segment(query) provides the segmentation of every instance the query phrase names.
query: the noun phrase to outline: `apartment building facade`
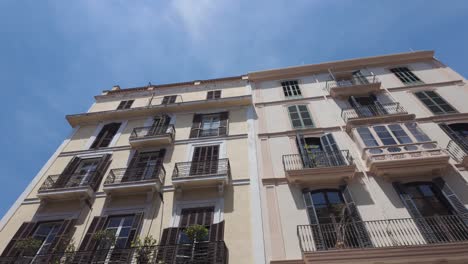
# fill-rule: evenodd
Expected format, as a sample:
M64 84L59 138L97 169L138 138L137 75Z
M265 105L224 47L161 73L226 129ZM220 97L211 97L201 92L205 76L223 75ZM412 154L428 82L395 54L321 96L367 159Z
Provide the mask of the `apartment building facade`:
M240 76L220 79L122 89L117 86L95 97L95 102L88 112L66 116L74 130L58 149L17 202L3 219L0 234L1 263L107 263L187 263L254 263L252 229L249 223L252 219L249 150L249 120L253 112L251 93L245 77ZM186 229L196 224L204 227L207 231L194 247ZM143 244L146 248L134 248L137 237L144 241L148 236L158 241ZM30 246L39 240L39 246Z
M249 74L257 117L256 122L259 175L262 183L261 194L266 260L271 263L468 263L468 185L467 159L468 147L468 87L464 78L436 59L432 51L421 51L255 72Z
M464 78L435 58L432 50L404 53L254 72L234 77L123 89L117 86L95 97L95 102L87 112L66 116L73 131L52 156L0 223L0 263L273 263L468 263L468 257L468 105L468 86ZM194 225L202 225L207 232L197 243L192 243L188 230ZM157 242L142 245L134 242L152 236ZM31 241L41 243L31 248Z

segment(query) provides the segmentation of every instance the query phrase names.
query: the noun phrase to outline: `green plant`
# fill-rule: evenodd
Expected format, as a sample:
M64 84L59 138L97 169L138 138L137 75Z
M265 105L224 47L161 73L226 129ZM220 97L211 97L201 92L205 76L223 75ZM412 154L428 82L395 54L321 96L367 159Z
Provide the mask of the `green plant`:
M42 241L34 238L32 237L24 239L23 239L16 242L15 244L15 248L21 251L25 255L34 255L41 246L42 245Z
M208 229L204 226L200 225L194 225L187 227L185 230L185 232L188 237L192 242L196 243L201 240L202 240L207 237L208 233Z
M131 246L136 249L135 250L136 258L137 262L141 264L145 263L149 263L151 259L151 254L153 251L153 247L157 245L157 240L155 239L151 236L148 236L143 239L137 238L136 241L132 242Z
M100 230L93 235L93 239L95 239L98 243L101 249L102 248L109 248L115 245L117 238L114 232L110 230Z

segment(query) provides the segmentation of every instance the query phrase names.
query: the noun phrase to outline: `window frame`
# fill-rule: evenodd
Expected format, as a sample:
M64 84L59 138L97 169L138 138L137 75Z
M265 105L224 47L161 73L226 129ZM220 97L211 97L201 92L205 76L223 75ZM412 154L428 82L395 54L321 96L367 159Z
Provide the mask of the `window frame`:
M98 128L96 134L91 137L91 142L88 148L89 149L98 149L112 147L113 143L116 138L116 136L120 134L123 128L126 124L126 122L118 121L111 121L113 122L108 122L99 127ZM112 137L112 138L107 145L108 146L101 146L102 143L104 139L108 135L104 134L100 139L99 136L106 126L110 125L112 124L119 124L119 126ZM96 146L94 146L95 144L96 142Z
M282 80L281 79L280 84L282 88L282 93L284 98L291 99L303 98L302 91L300 85L301 84L299 80ZM296 85L298 87L297 88L292 86ZM290 84L291 82L294 83L295 81L295 84ZM291 95L289 95L285 94L287 93Z
M179 95L167 95L163 97L161 103L163 105L173 104L176 103L177 99L177 96ZM164 103L165 100L166 100L168 101Z
M120 102L116 110L121 110L130 109L133 104L135 100L133 99L131 100L126 100L120 101Z
M310 110L307 104L295 104L291 105L286 105L286 108L287 114L289 118L292 129L301 129L314 128L316 127L316 123L311 114L310 115ZM311 121L312 124L308 126L304 125L303 117L301 116L301 112L299 108L300 106L304 106L306 108L308 116ZM301 125L300 127L295 127L294 124L292 117L291 119L291 114L290 107L295 107L296 110L299 117L299 118Z
M208 91L207 93L206 100L212 100L219 99L221 98L222 90L214 90L212 91Z
M359 142L363 148L373 148L393 146L402 145L415 144L428 142L432 141L430 137L421 129L418 123L414 122L407 122L403 123L380 124L372 126L364 127L359 127L355 130L358 137ZM385 145L379 135L375 130L374 127L379 127L383 125L392 138L397 144ZM401 143L399 138L394 134L393 130L389 126L391 125L399 125L401 129L405 132L407 137L411 139L412 143ZM373 137L376 142L377 142L377 146L367 146L361 135L358 129L360 128L367 128L370 133ZM407 126L407 124L415 124L418 131L429 139L428 141L419 140Z
M441 115L459 113L457 109L454 107L437 92L434 90L420 90L422 91L417 91L413 93L413 94L419 102L423 104L425 108L429 110L432 114L437 115ZM433 97L429 96L426 92L431 92L438 96L438 99L442 100L446 105L450 107L453 111L448 112L441 107L440 104L435 101L434 101ZM420 98L419 98L417 94L424 94L425 97L431 102L434 107L438 108L441 112L436 113Z

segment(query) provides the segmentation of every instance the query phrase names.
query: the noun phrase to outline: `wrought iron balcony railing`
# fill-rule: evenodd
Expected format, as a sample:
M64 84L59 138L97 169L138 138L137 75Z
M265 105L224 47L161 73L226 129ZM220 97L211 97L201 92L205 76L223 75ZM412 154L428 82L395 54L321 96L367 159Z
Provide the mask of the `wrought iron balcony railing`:
M168 126L155 127L151 126L134 128L131 134L130 139L131 140L136 139L140 139L158 137L167 135L171 137L172 140L174 140L175 134L175 129L173 125L166 125Z
M447 215L412 219L414 218L383 220L324 224L312 225L298 225L297 230L302 252L311 252L325 250L360 248L377 248L407 246L413 246L431 244L441 244L468 241L468 215Z
M456 142L452 140L448 143L447 150L449 153L457 162L461 163L468 155L468 140Z
M347 122L351 119L364 118L375 117L380 116L400 114L407 114L407 111L402 107L401 107L399 103L395 103L379 104L381 103L373 105L362 106L345 109L343 109L341 115L344 121Z
M365 75L360 76L354 76L347 79L337 81L333 80L328 80L326 83L326 89L330 92L331 88L346 87L361 85L372 84L379 83L380 82L378 78L374 75Z
M183 264L187 263L194 264L228 264L228 249L223 241L216 242L202 242L195 244L180 244L160 246L146 247L102 249L91 251L80 251L43 254L32 256L0 257L0 264L45 264L56 263L79 264L91 263L96 264L112 263L113 264L139 264L146 263Z
M163 184L165 179L166 173L165 169L163 165L158 165L156 166L151 166L132 168L124 168L112 169L109 174L104 183L104 185L116 184L129 183L133 183L153 181L157 181L161 184Z
M220 176L227 176L230 180L231 176L231 173L229 159L221 159L217 160L213 160L194 162L182 162L176 163L174 169L172 178L175 179L188 178L197 177Z
M323 151L312 152L306 155L297 154L283 155L283 166L286 171L299 170L311 168L335 167L340 166L344 166L353 164L353 159L348 150L343 150L339 151L331 151L327 152Z
M48 176L42 186L40 187L39 192L50 191L59 189L63 189L85 187L90 187L95 190L101 179L98 175L97 171L90 171L89 173L83 174L59 175L54 175Z

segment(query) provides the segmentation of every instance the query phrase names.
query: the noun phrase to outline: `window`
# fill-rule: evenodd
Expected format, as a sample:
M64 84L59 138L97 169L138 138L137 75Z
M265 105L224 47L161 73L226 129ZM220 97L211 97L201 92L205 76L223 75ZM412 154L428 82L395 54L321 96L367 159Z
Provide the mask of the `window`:
M195 114L194 117L191 131L190 138L216 136L227 135L228 117L228 112L221 112L223 113L209 114Z
M219 99L221 96L221 90L217 90L215 91L211 91L207 92L207 98L206 98L207 100L214 99Z
M162 104L170 104L175 103L176 99L177 99L177 95L172 95L170 96L164 96L162 102Z
M109 217L105 230L106 230L115 235L116 241L115 239L115 244L112 244L112 241L105 241L98 246L101 248L123 248L127 245L130 233L134 219L134 215L128 215L126 216L117 216Z
M408 129L418 142L422 142L431 141L431 139L418 127L416 123L405 123L406 128Z
M288 109L291 121L294 128L301 128L314 127L314 125L306 105L292 105L294 106L289 106Z
M358 127L357 130L364 143L366 147L369 147L378 146L378 144L368 127Z
M406 67L396 67L398 68L393 68L389 70L396 75L400 80L402 82L407 85L410 84L415 84L422 83L422 81L413 73Z
M132 104L133 104L134 100L129 100L125 101L121 101L117 108L117 110L126 109L127 109L131 108Z
M334 222L339 223L343 215L343 208L345 208L345 204L342 197L341 193L337 190L328 190L324 191L317 191L311 193L312 199L317 217L320 224L332 223Z
M431 110L432 113L436 114L440 114L457 113L457 111L444 100L440 95L433 91L421 91L414 94Z
M91 149L106 147L108 147L121 125L121 123L110 123L105 125L104 125L95 140L91 146Z
M357 128L357 132L358 132L366 147L370 147L386 145L405 144L409 144L415 142L426 142L432 140L418 127L416 123L406 123L404 126L400 124L380 125L367 128L368 127L361 127Z
M73 187L86 185L90 182L96 171L102 159L103 158L92 158L88 159L81 159L78 165L75 170L71 176L70 180L67 182L65 187Z
M440 195L440 192L434 184L430 182L426 183L412 183L406 184L406 191L411 197L414 203L421 215L425 217L429 217L439 215L447 215L451 214L449 208L446 204L445 198Z
M285 81L281 82L281 83L285 97L302 97L301 91L299 87L298 82L297 80L294 80L290 81Z
M57 235L62 224L61 222L51 222L47 223L40 223L34 232L32 236L33 238L38 240L42 242L42 243L37 252L37 254L45 254L50 251L49 250L52 243L55 239Z
M161 168L165 154L165 149L157 151L146 152L140 153L136 152L133 157L128 169L123 177L122 182L133 181L146 180L153 179L157 178Z
M218 145L213 145L210 146L195 147L193 151L192 162L190 169L190 175L203 175L216 174L218 171L219 156L219 152L220 146Z

